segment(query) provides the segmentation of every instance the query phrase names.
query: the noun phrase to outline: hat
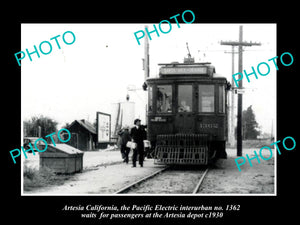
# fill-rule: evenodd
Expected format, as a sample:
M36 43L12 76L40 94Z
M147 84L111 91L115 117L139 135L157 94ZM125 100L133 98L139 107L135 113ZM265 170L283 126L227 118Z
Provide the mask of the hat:
M135 126L137 122L140 121L141 123L141 120L139 119L135 119L134 122Z

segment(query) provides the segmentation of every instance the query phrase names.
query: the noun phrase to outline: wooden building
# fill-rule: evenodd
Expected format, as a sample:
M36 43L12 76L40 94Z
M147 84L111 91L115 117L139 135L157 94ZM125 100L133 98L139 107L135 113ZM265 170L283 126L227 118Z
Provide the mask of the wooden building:
M71 123L67 128L71 133L71 140L66 144L68 144L78 149L83 151L87 151L94 150L97 142L97 135L96 130L92 124L87 121L83 119L81 120L76 120Z

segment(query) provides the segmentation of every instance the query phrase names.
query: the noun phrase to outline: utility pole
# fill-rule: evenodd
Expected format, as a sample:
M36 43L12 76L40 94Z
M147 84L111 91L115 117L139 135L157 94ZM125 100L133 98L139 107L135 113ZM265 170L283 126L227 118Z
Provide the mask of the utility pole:
M229 112L230 112L228 123L228 139L229 143L233 148L234 144L234 139L235 141L234 135L235 137L234 133L235 115L234 111L235 107L235 96L234 89L232 89L231 94L231 101L230 108ZM234 51L234 45L232 45L232 51L230 52L225 51L225 53L231 53L232 55L232 74L236 73L234 71L234 69L235 59L234 54L239 53ZM231 83L234 84L234 80L232 76L232 78Z
M144 45L144 63L143 67L144 71L144 82L146 82L146 81L149 76L149 50L148 37L147 37L143 40L145 40ZM148 29L148 26L145 26L145 29Z
M225 45L238 46L239 61L238 72L242 74L243 66L243 51L242 46L246 46L250 47L256 45L256 46L260 46L262 44L258 43L248 42L243 42L243 26L239 26L239 41L229 41L225 42L221 41L221 45ZM242 93L238 93L238 103L237 122L237 156L242 156L242 106L243 102ZM243 89L242 79L239 83L239 89Z
M147 118L148 110L148 106L147 99L148 93L146 92L147 88L147 84L146 81L149 77L150 70L149 63L149 48L148 37L145 37L144 48L144 77L143 90L145 91L144 94L144 99L146 99L145 108L145 119L144 123L147 124L148 122L148 116ZM145 26L145 30L148 30L148 26Z

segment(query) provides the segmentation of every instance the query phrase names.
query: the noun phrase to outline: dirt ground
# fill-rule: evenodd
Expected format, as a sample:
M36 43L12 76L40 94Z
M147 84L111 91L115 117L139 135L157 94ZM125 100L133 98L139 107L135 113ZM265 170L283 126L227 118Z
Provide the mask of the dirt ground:
M200 188L200 192L204 194L270 194L274 194L275 186L274 157L267 161L260 159L260 164L255 158L251 161L253 165L252 168L248 162L248 161L243 165L241 165L241 171L239 171L237 167L235 162L235 158L237 158L235 150L227 150L228 155L228 159L219 159L214 168L208 172L203 184ZM247 153L250 159L255 156L252 149L243 150L243 155L245 158ZM262 154L268 159L269 153ZM259 149L256 149L256 152L259 152Z
M83 163L84 169L82 173L77 173L73 175L62 185L52 185L48 187L37 188L33 190L24 192L25 195L37 194L38 195L55 195L110 194L133 182L164 167L154 164L152 159L146 159L143 168L138 167L132 169L131 164L122 163L119 151L106 151L104 152L86 152L84 156ZM228 159L219 160L215 165L208 173L204 180L203 184L200 188L200 194L219 194L217 195L228 194L274 194L274 185L275 181L274 170L274 158L267 161L261 160L259 165L256 159L252 160L253 167L250 167L248 162L241 166L241 171L239 171L235 163L236 153L236 149L227 149ZM25 164L38 168L39 162L38 156L31 156ZM259 151L259 149L243 149L243 155L248 154L250 158L254 156L253 150ZM270 153L266 153L266 159Z

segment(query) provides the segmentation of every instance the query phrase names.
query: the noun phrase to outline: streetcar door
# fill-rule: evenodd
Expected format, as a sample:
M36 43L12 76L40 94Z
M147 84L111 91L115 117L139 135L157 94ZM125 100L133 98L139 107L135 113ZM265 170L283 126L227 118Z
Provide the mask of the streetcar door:
M195 131L195 117L193 111L194 111L193 102L193 85L191 84L183 84L177 86L177 97L175 122L174 124L176 133L194 133Z

